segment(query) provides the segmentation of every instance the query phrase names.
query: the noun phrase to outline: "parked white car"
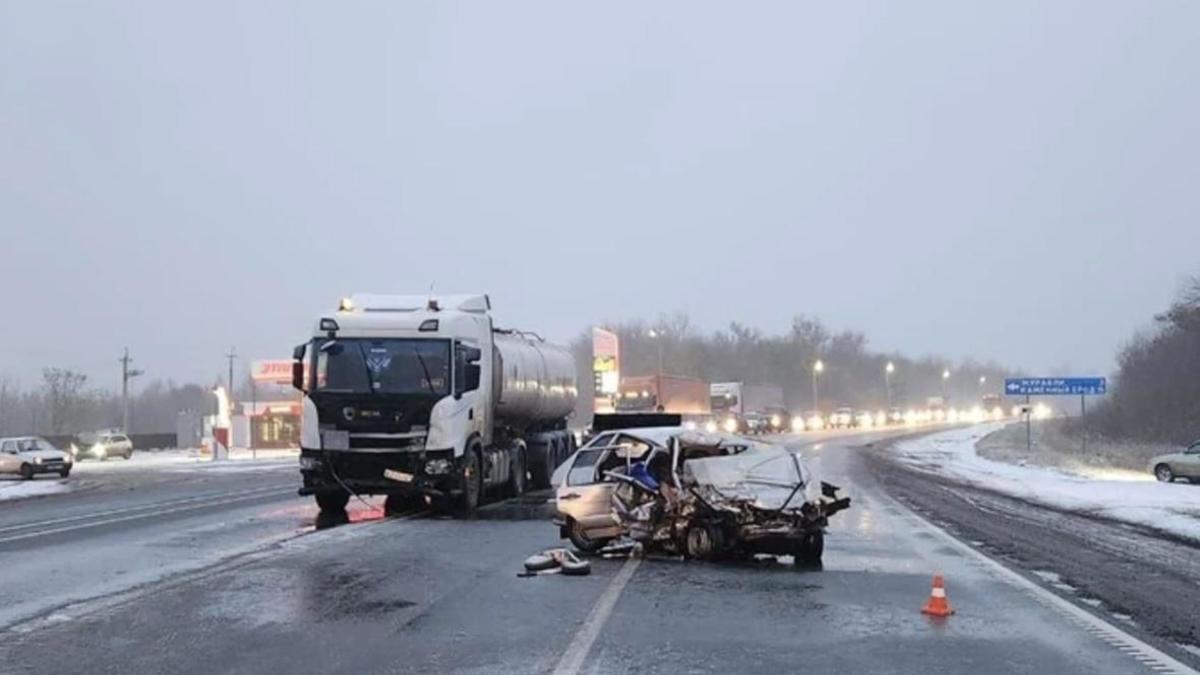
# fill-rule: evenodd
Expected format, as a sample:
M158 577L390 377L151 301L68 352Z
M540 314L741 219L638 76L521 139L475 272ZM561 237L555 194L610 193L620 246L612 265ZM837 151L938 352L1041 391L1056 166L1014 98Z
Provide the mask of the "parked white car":
M1200 441L1196 441L1182 451L1156 456L1150 461L1150 467L1158 480L1165 482L1172 482L1179 478L1185 478L1194 483L1200 483Z
M68 476L74 464L70 455L59 450L42 437L28 437L0 438L0 474L16 474L27 480L32 479L35 475L45 473L56 473L64 479Z

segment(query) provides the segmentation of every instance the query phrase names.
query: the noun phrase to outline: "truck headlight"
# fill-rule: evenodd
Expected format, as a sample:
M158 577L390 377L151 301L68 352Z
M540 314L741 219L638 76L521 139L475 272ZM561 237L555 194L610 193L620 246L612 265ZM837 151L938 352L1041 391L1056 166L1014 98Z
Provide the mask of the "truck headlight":
M428 475L442 475L449 474L453 467L452 462L447 459L434 459L426 462L425 467L425 473Z
M306 471L316 471L322 469L322 463L320 458L303 456L299 459L300 469Z
M782 421L779 415L772 415L770 419L770 423L772 427L776 428L780 427Z

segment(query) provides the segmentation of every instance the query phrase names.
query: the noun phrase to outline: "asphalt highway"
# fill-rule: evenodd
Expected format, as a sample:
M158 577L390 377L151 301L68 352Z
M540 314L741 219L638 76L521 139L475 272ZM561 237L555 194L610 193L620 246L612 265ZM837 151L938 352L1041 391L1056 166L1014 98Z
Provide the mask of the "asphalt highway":
M5 673L431 673L634 673L677 672L1086 673L1191 672L1190 654L1049 587L1031 571L988 553L970 537L957 538L895 498L868 458L883 451L889 433L788 437L823 478L846 489L855 503L831 522L823 569L802 571L774 558L730 565L657 558L594 561L590 577L517 577L527 555L560 544L543 492L485 507L475 519L461 520L420 513L384 520L376 509L353 502L345 519L319 522L310 501L293 496L297 478L291 463L242 472L183 473L84 491L0 505L0 670ZM954 616L938 620L921 614L934 574L943 574Z

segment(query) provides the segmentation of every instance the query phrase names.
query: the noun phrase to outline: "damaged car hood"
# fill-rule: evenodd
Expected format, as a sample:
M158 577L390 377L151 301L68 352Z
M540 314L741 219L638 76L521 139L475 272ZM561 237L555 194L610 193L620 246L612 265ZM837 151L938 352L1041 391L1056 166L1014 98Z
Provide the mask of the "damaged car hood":
M786 511L799 510L806 502L817 503L821 498L821 484L799 456L789 451L768 446L756 446L734 455L691 459L682 463L681 478L685 484L694 486L709 498L743 503L765 510L777 510L786 507Z

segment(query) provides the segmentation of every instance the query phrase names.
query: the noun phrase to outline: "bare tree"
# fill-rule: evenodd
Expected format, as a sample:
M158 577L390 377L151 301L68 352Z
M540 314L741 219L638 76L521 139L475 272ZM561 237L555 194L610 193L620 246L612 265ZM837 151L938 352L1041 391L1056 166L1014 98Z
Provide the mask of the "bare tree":
M48 408L50 430L54 433L63 433L78 422L78 418L86 402L83 390L88 376L68 369L56 368L43 368L43 395Z

